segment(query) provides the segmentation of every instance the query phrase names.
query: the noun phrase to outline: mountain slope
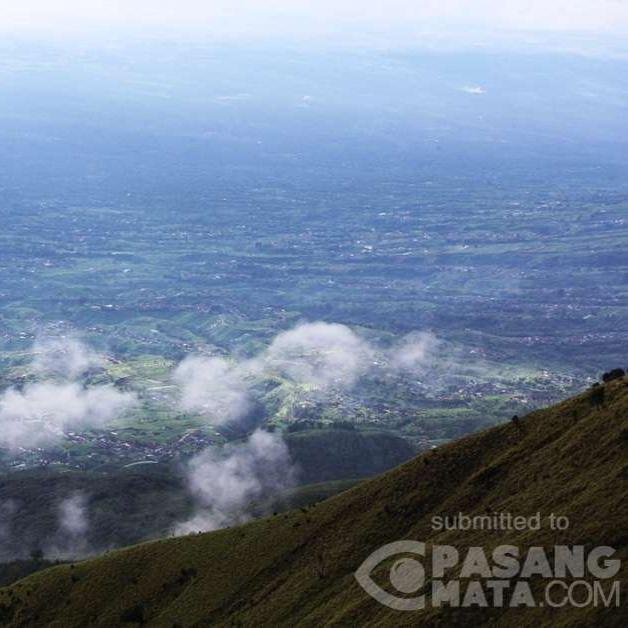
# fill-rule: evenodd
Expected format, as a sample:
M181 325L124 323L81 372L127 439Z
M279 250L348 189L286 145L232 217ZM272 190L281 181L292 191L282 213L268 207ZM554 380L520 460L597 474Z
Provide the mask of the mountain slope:
M152 626L254 625L258 626L331 625L547 625L626 626L625 589L621 593L623 606L609 609L602 607L435 608L405 613L389 609L370 598L355 581L354 572L372 551L387 543L407 538L455 546L461 551L472 545L489 548L508 543L522 547L584 544L588 548L607 544L617 549L623 567L617 577L626 582L628 551L628 385L624 379L604 385L604 398L589 391L570 401L447 445L313 507L208 534L165 540L120 550L74 566L63 565L35 574L0 592L0 624L11 626L108 626L146 624ZM434 515L460 512L471 515L494 511L525 515L554 513L570 518L568 530L498 531L485 530L433 532L430 521ZM541 582L533 578L531 588L537 592Z

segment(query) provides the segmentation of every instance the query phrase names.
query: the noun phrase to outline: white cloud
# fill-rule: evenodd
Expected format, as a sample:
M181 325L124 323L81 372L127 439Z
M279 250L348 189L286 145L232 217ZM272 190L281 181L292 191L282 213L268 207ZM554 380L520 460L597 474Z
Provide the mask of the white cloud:
M410 371L415 373L425 371L431 365L440 344L436 337L432 334L427 332L416 332L406 336L391 349L388 353L389 362L392 368L403 371Z
M40 337L34 344L32 354L32 368L41 381L27 384L23 389L10 388L0 393L0 447L10 449L44 447L55 444L64 438L67 432L103 427L135 406L138 400L134 393L122 392L110 385L100 385L85 387L76 380L90 368L104 364L104 359L73 336Z
M0 446L11 449L43 447L59 442L67 431L101 428L133 407L137 401L135 395L118 391L112 386L99 386L84 388L76 383L55 383L41 382L27 385L23 390L8 389L0 397Z
M262 358L267 369L280 372L298 383L314 386L322 390L333 388L351 388L362 374L368 371L374 358L374 352L370 345L345 325L318 322L302 324L291 330L279 334L273 341Z
M375 368L386 368L398 371L422 371L433 357L439 342L431 333L413 333L403 338L390 349L383 349L369 342L345 325L321 322L299 324L293 329L278 334L266 349L253 358L237 361L218 357L190 356L183 360L175 370L173 377L180 390L179 404L184 411L200 413L212 424L217 425L239 421L247 415L253 406L252 383L260 377L278 375L321 395L325 395L333 390L346 391L354 387L359 380Z
M174 371L173 378L180 388L180 406L184 411L200 413L214 426L236 421L246 416L253 406L250 386L255 378L264 374L275 374L323 393L331 389L350 389L371 367L376 352L367 342L346 326L321 322L301 324L290 330L277 335L266 349L253 358L239 361L220 357L190 356L183 360Z
M279 493L294 485L295 475L287 447L280 434L256 430L245 443L221 449L209 448L191 460L187 469L189 489L198 503L198 510L191 519L176 526L175 534L183 534L213 530L243 522L251 518L253 508L262 509Z
M57 505L58 528L54 536L45 548L45 554L48 558L61 559L73 559L89 555L88 533L90 525L89 521L88 500L86 495L80 492L75 492L64 499Z
M36 340L33 349L33 369L41 375L54 375L70 379L75 379L93 367L100 366L104 363L104 359L76 338L57 336L55 337L41 337Z
M180 386L181 392L180 404L183 410L202 414L208 417L212 423L218 425L239 419L249 411L251 405L246 381L241 366L218 357L190 356L179 364L174 373L173 379Z
M87 511L87 500L86 496L80 493L75 493L61 502L59 506L59 524L61 532L72 537L83 537L86 533L89 527Z

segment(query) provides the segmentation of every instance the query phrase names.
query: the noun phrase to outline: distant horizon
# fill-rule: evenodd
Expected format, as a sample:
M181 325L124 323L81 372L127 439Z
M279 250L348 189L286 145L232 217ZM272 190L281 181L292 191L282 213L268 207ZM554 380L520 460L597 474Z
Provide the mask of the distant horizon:
M586 0L545 2L516 0L505 5L494 0L445 0L441 2L427 1L418 6L405 0L355 2L351 0L309 2L302 0L242 0L235 5L222 0L208 4L197 0L166 0L157 4L144 0L131 0L127 3L68 0L25 0L18 5L0 6L0 31L4 39L35 42L63 42L67 44L92 45L122 44L140 40L173 41L196 43L228 43L242 45L371 48L441 50L492 50L549 51L608 56L628 57L628 2Z

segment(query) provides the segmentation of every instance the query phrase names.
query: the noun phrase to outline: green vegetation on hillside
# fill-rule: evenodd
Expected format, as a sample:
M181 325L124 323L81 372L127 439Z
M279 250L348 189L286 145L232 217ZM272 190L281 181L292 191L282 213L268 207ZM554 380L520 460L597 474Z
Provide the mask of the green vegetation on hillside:
M622 563L620 577L625 597L628 553L626 526L628 519L628 388L625 378L603 385L604 394L587 392L571 400L439 448L315 506L259 520L238 528L143 544L81 563L64 565L41 572L0 591L0 620L9 627L43 625L66 627L144 625L160 627L226 625L257 626L382 625L625 626L628 607L612 607L429 608L411 613L396 612L374 601L357 585L353 574L369 554L386 543L406 539L454 545L461 551L473 545L489 548L509 543L521 547L583 544L589 549L603 544L615 548ZM553 513L570 518L567 530L505 531L476 530L435 532L431 525L432 516L459 512L469 515L499 512L530 516L539 511L544 519ZM533 592L539 592L542 581L534 576L529 582ZM375 577L383 575L379 566Z

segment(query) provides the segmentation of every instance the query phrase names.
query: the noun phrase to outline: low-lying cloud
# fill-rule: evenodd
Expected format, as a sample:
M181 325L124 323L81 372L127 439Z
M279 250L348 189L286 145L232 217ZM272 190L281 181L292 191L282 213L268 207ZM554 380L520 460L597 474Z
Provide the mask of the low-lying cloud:
M72 380L78 378L91 368L103 365L104 361L102 357L78 339L71 337L41 337L36 340L33 347L33 370L37 373L44 376L56 376Z
M218 425L238 419L246 414L250 409L251 401L242 366L219 357L190 356L179 364L174 373L173 379L180 386L181 392L180 404L183 410L202 414L211 417L213 423Z
M414 332L404 337L388 350L387 355L389 364L393 369L403 371L415 373L415 374L424 372L432 363L434 357L439 347L440 343L434 334L426 332Z
M190 461L187 470L189 490L198 503L197 511L192 518L176 526L174 532L179 535L213 530L245 522L268 507L278 494L294 485L296 476L286 444L280 434L257 429L245 443L226 447L222 449L208 448Z
M439 344L433 334L423 332L408 335L390 348L381 348L368 341L347 326L322 322L302 323L292 329L278 334L267 348L252 358L240 360L217 357L190 356L183 360L174 372L174 380L180 388L180 405L183 410L201 414L212 424L219 425L240 420L249 413L254 402L252 386L256 378L264 375L281 377L323 395L333 390L347 391L354 387L360 379L376 368L393 371L422 372L433 356Z
M95 428L101 428L127 411L136 404L136 397L132 393L122 392L109 385L97 386L86 388L77 383L35 383L25 386L23 390L9 389L0 397L0 447L5 447L10 449L44 447L55 443L62 439L67 431L77 431Z
M58 506L58 528L55 540L46 550L45 554L50 558L60 559L81 557L87 555L89 547L87 535L90 527L89 521L88 500L87 495L77 491L61 501Z
M389 348L376 346L345 325L316 322L301 324L276 336L268 347L252 358L238 360L223 357L189 356L180 363L172 376L180 389L180 406L187 411L198 412L214 425L239 421L249 413L255 401L253 389L255 380L264 376L284 378L324 395L333 390L349 390L374 369L384 369L389 372L419 373L425 371L439 345L437 339L430 333L416 333L408 335ZM267 432L257 429L245 443L220 449L209 448L191 460L187 468L188 486L198 505L196 512L191 518L175 527L175 535L213 530L241 523L262 512L281 492L294 485L296 475L286 444L280 434Z
M80 431L103 427L135 406L137 402L136 394L121 391L110 385L97 385L87 386L76 379L90 368L105 361L75 338L49 338L35 342L32 368L43 380L29 383L20 389L12 387L0 394L0 447L13 450L21 448L28 449L53 445L62 440L68 431Z
M299 325L294 329L278 334L261 358L266 369L280 373L298 383L313 386L319 389L339 388L344 389L350 388L371 368L375 353L374 349L363 339L345 325L317 322Z

